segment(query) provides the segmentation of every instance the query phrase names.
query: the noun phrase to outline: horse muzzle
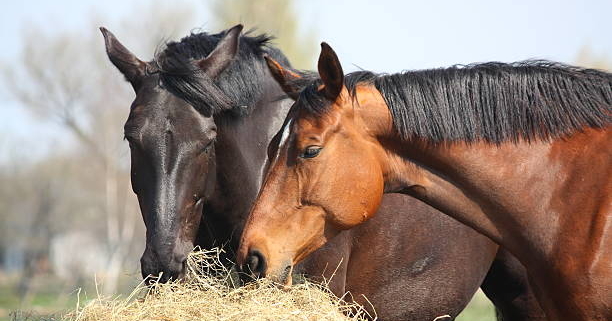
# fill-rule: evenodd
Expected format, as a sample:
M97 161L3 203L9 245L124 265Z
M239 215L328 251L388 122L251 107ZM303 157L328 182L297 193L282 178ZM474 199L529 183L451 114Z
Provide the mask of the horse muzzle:
M165 254L146 249L141 258L141 272L143 277L149 284L157 282L165 283L171 280L179 280L185 275L187 253L177 253L173 251Z

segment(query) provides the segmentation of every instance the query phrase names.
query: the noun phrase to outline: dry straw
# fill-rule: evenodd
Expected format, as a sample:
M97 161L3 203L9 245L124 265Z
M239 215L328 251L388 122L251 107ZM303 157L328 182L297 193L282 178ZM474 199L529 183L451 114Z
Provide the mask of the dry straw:
M323 320L340 321L369 319L367 312L360 306L346 302L334 296L325 286L306 281L286 289L268 280L262 279L242 287L235 287L235 276L219 262L219 250L195 251L190 255L187 265L187 274L183 282L158 283L152 290L142 283L126 298L109 298L101 296L67 314L64 319L68 321L134 321L241 320Z

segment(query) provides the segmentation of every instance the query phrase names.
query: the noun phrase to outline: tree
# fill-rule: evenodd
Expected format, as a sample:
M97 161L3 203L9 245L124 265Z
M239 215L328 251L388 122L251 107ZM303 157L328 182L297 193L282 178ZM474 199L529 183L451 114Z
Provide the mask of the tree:
M261 0L257 1L243 0L214 0L212 4L213 28L220 29L228 28L238 23L244 24L246 29L256 28L257 32L265 32L275 36L274 41L289 59L294 66L301 69L310 69L314 64L317 47L314 34L311 30L299 32L299 17L295 10L294 1L286 0Z
M583 46L578 52L576 59L576 64L580 66L599 69L604 70L608 70L608 71L612 70L612 62L608 56L603 54L599 55L595 53L593 53L592 49L588 46Z

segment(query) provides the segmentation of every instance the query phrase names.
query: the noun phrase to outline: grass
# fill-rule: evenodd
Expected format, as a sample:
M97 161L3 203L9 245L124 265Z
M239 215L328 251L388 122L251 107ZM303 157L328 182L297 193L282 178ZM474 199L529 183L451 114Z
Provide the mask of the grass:
M42 315L49 315L60 314L68 308L76 306L76 296L69 293L62 293L63 286L59 280L46 280L46 282L37 282L25 302L22 302L16 292L16 280L12 279L4 282L0 285L0 321L19 320L40 320ZM21 311L15 313L14 311Z
M474 296L471 301L466 308L456 319L456 321L496 321L495 309L492 303L486 297L483 292L479 290Z
M63 315L67 310L72 309L76 306L78 300L77 295L76 286L68 284L64 281L50 275L39 275L34 277L31 281L31 291L22 302L17 292L19 277L18 275L0 275L0 321L16 321L47 320L53 316ZM126 275L121 278L120 287L123 292L129 292L133 285L138 283L135 277ZM82 287L81 301L83 301L86 293L95 293L95 287L92 281Z

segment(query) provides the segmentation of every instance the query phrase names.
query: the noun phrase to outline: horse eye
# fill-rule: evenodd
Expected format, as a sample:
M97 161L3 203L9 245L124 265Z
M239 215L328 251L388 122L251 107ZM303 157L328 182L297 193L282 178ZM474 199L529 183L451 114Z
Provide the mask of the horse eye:
M300 156L302 158L313 158L317 156L319 156L318 155L322 149L322 147L312 145L314 146L310 146L306 147L306 148Z

